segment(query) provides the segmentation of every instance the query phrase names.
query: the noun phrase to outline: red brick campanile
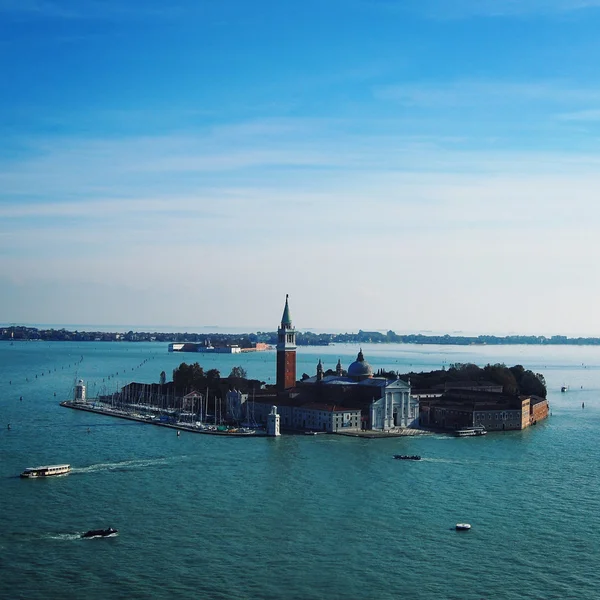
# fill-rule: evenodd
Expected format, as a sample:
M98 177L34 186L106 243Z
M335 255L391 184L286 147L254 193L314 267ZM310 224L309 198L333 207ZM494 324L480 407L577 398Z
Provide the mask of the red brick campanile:
M284 390L294 387L296 383L296 333L291 320L288 302L288 296L286 293L286 299L285 306L280 326L278 330L277 357L276 384L278 390Z

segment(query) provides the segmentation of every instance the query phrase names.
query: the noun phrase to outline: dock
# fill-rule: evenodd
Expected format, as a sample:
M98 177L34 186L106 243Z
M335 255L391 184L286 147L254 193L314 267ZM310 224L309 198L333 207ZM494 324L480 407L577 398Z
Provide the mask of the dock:
M141 423L163 427L193 433L231 437L266 437L266 431L252 429L243 431L237 430L220 431L215 429L207 429L181 423L172 423L155 420L145 417L129 413L125 411L102 406L97 406L96 403L84 402L64 401L59 404L64 407L107 416L135 421Z

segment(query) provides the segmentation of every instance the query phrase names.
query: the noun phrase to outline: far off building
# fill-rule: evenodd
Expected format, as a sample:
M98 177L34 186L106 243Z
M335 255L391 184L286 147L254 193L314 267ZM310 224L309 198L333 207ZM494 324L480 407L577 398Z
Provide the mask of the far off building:
M501 393L492 393L473 390L458 389L447 391L438 398L420 399L420 420L422 425L426 427L455 430L465 427L482 426L488 431L499 430L521 430L531 426L548 417L549 411L549 405L548 400L534 395L526 396L512 396Z

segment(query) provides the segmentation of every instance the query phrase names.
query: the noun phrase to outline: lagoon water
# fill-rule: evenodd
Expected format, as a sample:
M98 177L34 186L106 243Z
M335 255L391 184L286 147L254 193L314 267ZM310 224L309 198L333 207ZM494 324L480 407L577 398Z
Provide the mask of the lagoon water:
M226 376L233 365L244 365L250 377L274 383L275 357L273 352L239 355L168 354L166 343L92 343L0 342L0 598L86 598L359 599L599 598L600 594L600 506L598 476L600 451L600 348L516 346L464 347L399 345L367 345L362 348L371 365L400 371L427 370L458 362L521 364L546 376L552 415L546 422L522 432L491 433L483 438L456 438L440 435L374 440L329 436L284 435L280 438L228 439L171 430L62 408L57 404L70 396L75 376L85 379L90 394L113 390L132 380L156 383L162 370L168 374L181 362L199 361L205 369L217 368ZM298 374L313 373L320 357L328 368L355 360L357 345L298 349ZM17 477L24 467L67 462L74 466L71 475L45 480L22 480ZM116 538L82 540L81 531L112 526L120 531ZM421 462L393 461L394 453L422 455ZM474 527L467 534L453 531L453 524L467 521Z

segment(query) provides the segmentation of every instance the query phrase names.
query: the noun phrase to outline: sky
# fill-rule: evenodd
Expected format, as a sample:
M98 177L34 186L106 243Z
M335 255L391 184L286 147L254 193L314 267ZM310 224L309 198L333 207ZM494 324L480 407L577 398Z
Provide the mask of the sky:
M23 0L0 0L0 324L85 324L157 327L210 327L275 330L287 293L296 329L334 331L381 330L461 333L599 335L600 259L600 0Z

